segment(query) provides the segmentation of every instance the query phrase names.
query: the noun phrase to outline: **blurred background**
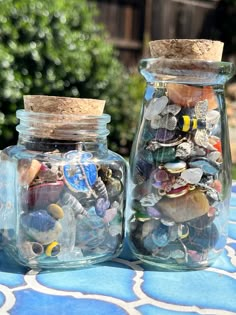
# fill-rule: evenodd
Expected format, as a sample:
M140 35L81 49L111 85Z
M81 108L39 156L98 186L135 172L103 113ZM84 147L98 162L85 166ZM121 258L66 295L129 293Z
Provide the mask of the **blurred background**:
M77 0L46 0L42 1L34 0L0 0L0 149L17 142L17 135L15 131L16 122L15 113L17 109L23 108L23 95L30 94L40 94L75 97L96 98L106 99L106 106L105 111L112 116L111 133L109 139L109 147L124 156L129 155L141 107L145 84L137 70L140 58L149 56L148 41L156 39L181 38L206 38L220 40L225 43L223 60L236 63L236 0L99 0L95 1ZM226 96L229 120L233 161L236 163L236 83L235 77L226 87Z

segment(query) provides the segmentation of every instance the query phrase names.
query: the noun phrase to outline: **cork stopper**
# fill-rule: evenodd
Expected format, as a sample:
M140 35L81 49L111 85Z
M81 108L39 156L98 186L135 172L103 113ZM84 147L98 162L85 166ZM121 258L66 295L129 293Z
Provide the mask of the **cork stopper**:
M169 59L182 59L180 60L187 59L195 60L214 61L221 61L222 57L224 43L219 41L215 41L203 39L169 39L165 40L157 40L149 42L151 57L156 58L163 57Z
M103 114L105 104L105 100L75 98L54 96L34 95L25 95L24 98L24 107L26 111L31 111L41 113L61 114L68 115L90 115L99 116Z

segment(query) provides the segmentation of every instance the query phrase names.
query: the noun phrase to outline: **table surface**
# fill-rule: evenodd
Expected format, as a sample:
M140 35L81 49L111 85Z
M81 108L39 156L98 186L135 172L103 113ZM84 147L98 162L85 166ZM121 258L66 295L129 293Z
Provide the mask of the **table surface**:
M197 314L236 314L236 258L235 254L236 246L236 184L233 184L232 191L229 225L229 235L227 245L223 253L212 267L199 271L175 272L168 272L156 271L153 267L144 265L139 261L132 259L126 246L119 258L85 269L55 272L42 272L30 271L26 272L24 268L8 261L4 253L0 253L0 315L8 314L15 315L91 315L123 315L127 314L136 315L140 314L144 315Z

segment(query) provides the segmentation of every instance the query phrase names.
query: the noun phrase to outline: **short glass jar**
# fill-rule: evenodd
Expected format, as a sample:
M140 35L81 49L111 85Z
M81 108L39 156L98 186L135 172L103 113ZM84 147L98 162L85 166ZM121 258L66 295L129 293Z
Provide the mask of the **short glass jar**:
M121 156L107 149L107 136L109 132L106 126L110 121L110 116L106 114L99 116L84 116L30 112L23 110L18 110L16 115L20 122L16 129L19 133L18 144L4 149L1 154L1 164L0 179L5 183L1 186L0 193L1 209L0 213L1 223L1 236L5 248L12 257L20 263L31 268L68 268L84 266L110 259L118 255L121 251L124 234L124 213L126 202L126 177L127 170L125 161Z
M212 62L200 60L179 60L160 58L141 59L140 66L140 71L147 83L139 124L133 145L130 161L131 173L131 197L130 206L132 214L129 219L128 230L128 237L130 246L133 252L139 259L162 268L176 270L204 268L212 264L222 251L226 243L228 212L231 187L231 160L224 94L224 84L234 74L234 67L231 63L223 62Z

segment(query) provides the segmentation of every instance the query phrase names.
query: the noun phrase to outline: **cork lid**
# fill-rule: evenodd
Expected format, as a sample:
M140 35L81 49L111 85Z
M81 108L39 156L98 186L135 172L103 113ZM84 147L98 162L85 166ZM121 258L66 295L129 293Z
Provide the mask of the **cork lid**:
M24 107L26 111L30 111L34 112L43 113L59 114L68 115L90 115L99 116L103 114L105 104L104 100L95 99L91 99L75 98L54 96L34 95L24 95Z
M152 57L155 58L164 57L168 59L182 59L180 60L187 59L195 60L216 61L221 61L222 57L224 43L219 41L215 41L203 39L166 39L164 40L157 40L149 42L150 52Z

